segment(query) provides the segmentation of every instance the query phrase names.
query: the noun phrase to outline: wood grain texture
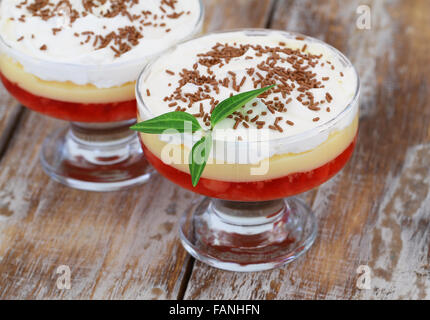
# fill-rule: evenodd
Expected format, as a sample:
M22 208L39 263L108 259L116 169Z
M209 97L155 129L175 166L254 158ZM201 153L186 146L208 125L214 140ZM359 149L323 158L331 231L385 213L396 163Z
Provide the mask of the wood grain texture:
M158 177L152 180L150 185L114 193L95 193L73 190L52 181L42 172L38 159L39 147L46 134L64 124L31 112L27 112L1 164L0 185L0 298L46 299L55 298L104 298L108 299L129 298L177 298L188 257L177 239L177 219L192 198L191 194ZM58 290L56 284L56 268L61 265L69 265L72 273L72 290Z
M276 0L205 0L206 18L203 31L207 32L238 28L249 27L261 28L266 26L269 22L271 10Z
M273 28L297 31L325 40L347 54L358 68L363 85L362 116L358 144L354 156L342 172L333 179L319 188L314 196L313 207L319 220L320 231L316 243L305 256L282 269L254 274L240 274L210 269L196 261L185 295L185 299L364 299L430 299L430 217L429 200L430 103L428 95L430 80L430 67L428 63L428 54L430 47L430 2L422 0L408 1L314 1L308 0L286 1L280 0L275 11ZM371 7L373 27L369 30L357 30L356 25L356 7L366 3ZM355 285L358 277L356 270L359 265L368 265L372 271L371 290L361 290Z
M22 107L8 94L6 90L0 82L0 157L4 152L7 146L7 144L13 131L15 125L22 111Z
M297 31L325 40L345 53L357 67L362 79L362 112L360 133L356 153L342 172L323 186L302 196L312 204L319 221L320 231L316 243L305 256L284 268L260 273L244 274L219 271L191 259L181 247L177 234L177 219L199 197L157 177L148 185L122 192L98 194L69 189L49 180L40 167L38 155L44 137L65 124L27 111L21 115L13 99L0 90L0 299L25 298L58 299L163 299L170 298L203 299L401 299L430 299L430 103L428 93L430 85L430 66L427 61L430 50L430 2L426 0L348 0L205 0L207 10L204 31L248 27L265 27ZM372 23L370 31L356 28L357 7L364 4L371 6ZM72 273L72 289L58 290L56 268L61 265L69 265ZM361 290L356 287L358 265L368 265L372 270L371 290Z
M44 174L39 163L39 153L41 144L47 135L66 124L25 110L0 163L0 299L152 299L181 298L187 281L186 273L190 258L179 243L177 225L178 219L197 196L178 187L158 176L147 185L122 192L108 193L92 193L70 189L52 181ZM271 1L228 1L206 0L207 9L206 30L213 30L222 27L232 28L246 25L253 20L253 26L263 26L269 13ZM68 265L71 270L71 290L57 290L56 282L59 275L55 272L60 265ZM8 104L2 101L1 112L7 110ZM236 12L240 9L241 20L236 18ZM5 101L14 101L6 95Z

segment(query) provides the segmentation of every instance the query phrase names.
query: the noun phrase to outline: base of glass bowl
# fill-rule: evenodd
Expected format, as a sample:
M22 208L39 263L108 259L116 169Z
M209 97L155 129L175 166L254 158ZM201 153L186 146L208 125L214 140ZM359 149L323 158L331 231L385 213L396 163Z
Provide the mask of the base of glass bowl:
M183 246L196 259L216 268L232 271L243 272L261 271L276 268L295 260L309 249L315 240L317 233L317 223L314 215L310 208L299 199L293 197L291 198L260 202L238 202L207 198L200 203L194 211L183 216L180 223L180 235Z
M154 171L144 157L137 134L129 129L135 120L110 123L82 123L72 122L69 128L60 129L45 139L42 147L41 160L44 171L54 180L72 188L91 191L114 191L146 183Z

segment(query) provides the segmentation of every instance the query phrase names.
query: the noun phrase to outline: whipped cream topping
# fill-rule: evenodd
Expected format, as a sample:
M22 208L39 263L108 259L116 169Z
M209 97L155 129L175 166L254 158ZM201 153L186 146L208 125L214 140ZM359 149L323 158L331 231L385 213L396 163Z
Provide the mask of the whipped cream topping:
M199 0L43 0L39 1L35 0L18 1L14 0L2 0L0 4L0 34L6 45L1 44L1 49L24 67L26 71L44 80L53 81L70 81L79 85L92 84L102 88L117 86L131 81L135 81L141 68L145 65L150 57L161 52L177 42L193 35L199 29L202 8Z
M216 104L234 94L276 83L276 87L264 95L250 102L231 117L224 120L215 126L213 135L215 140L227 141L237 150L252 154L255 162L265 158L267 154L259 157L248 149L258 149L258 143L240 143L247 142L270 141L270 156L275 154L298 153L313 149L328 139L331 132L342 130L351 124L356 117L358 110L358 101L343 115L339 116L354 99L357 88L357 76L353 67L339 52L322 42L311 38L302 38L285 32L256 30L252 31L238 31L208 35L179 45L171 51L155 61L139 83L138 90L143 101L139 101L139 110L142 120L176 110L184 111L196 116L203 128L210 128L210 114ZM199 138L198 134L190 141L181 142L189 147ZM161 140L172 141L172 136L162 135ZM313 129L324 126L328 126L316 133ZM300 134L308 136L296 139ZM282 138L290 138L286 144Z

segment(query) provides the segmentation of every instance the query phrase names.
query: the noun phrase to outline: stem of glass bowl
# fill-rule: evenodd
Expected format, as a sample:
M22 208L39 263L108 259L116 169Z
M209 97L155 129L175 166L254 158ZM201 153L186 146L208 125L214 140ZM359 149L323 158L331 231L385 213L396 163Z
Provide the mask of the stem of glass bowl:
M187 251L197 259L218 268L233 271L260 271L278 267L294 260L306 251L314 241L317 231L316 220L311 210L301 201L295 198L290 198L259 202L239 202L216 199L204 199L191 214L185 215L181 221L181 240Z
M137 135L129 128L136 120L129 120L120 122L102 123L93 123L71 122L69 129L60 129L46 139L43 145L41 155L41 162L46 173L55 180L68 186L80 189L94 191L113 191L144 183L149 179L152 171L143 155Z
M90 163L97 165L110 165L118 163L127 159L130 155L130 150L129 145L136 137L130 129L129 131L129 126L133 124L134 120L111 123L104 123L100 124L96 123L71 122L66 146L69 154L75 157L82 157Z

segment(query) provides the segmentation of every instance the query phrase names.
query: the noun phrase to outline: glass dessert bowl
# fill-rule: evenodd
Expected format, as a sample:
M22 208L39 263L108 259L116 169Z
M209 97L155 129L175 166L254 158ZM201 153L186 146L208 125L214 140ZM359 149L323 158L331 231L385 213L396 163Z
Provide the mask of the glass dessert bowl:
M196 258L212 266L233 271L257 271L275 268L291 261L303 254L314 242L317 232L316 219L309 207L294 196L316 187L328 180L344 167L354 150L358 129L359 95L360 87L357 72L345 56L334 48L319 40L290 32L260 29L246 29L211 34L184 42L172 48L146 66L139 78L136 87L138 106L138 122L145 124L167 115L185 112L195 117L202 129L191 129L190 123L184 122L184 131L164 131L161 135L141 130L140 137L146 158L159 173L180 186L208 197L181 219L181 241L188 252ZM205 165L197 184L192 180L189 154L201 139L210 139L212 143ZM212 121L217 109L226 107L226 101L239 100L237 95L264 87L268 90L230 112L225 112L225 118L214 125Z
M70 122L70 126L54 133L47 138L42 146L41 161L45 172L55 180L74 188L97 191L111 191L147 182L152 170L145 160L137 135L129 130L129 126L135 122L136 114L135 84L140 71L151 58L179 41L193 36L202 28L203 6L200 0L162 1L133 1L129 0L107 1L26 1L19 4L11 0L1 0L0 5L0 77L7 90L23 105L42 114Z

